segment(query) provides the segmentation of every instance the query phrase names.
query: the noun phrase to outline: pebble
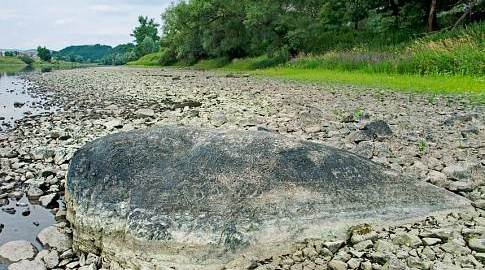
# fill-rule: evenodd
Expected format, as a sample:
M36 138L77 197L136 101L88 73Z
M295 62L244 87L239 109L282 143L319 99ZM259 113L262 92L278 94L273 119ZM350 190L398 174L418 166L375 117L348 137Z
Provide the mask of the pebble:
M479 252L485 252L485 239L477 238L473 238L469 240L468 239L468 244L471 249L476 251Z

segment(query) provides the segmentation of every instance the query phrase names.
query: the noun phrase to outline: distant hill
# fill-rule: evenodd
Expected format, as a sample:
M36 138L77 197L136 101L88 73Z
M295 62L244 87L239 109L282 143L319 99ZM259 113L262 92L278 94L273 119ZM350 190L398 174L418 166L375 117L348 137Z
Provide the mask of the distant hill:
M106 56L111 53L113 47L106 45L95 44L97 45L88 45L70 46L63 49L59 51L53 53L53 57L57 59L74 62L100 62Z

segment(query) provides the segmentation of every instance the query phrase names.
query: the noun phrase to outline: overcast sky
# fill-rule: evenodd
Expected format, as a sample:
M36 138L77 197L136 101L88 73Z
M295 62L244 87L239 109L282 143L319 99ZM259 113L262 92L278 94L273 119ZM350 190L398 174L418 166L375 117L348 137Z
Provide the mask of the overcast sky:
M131 32L137 23L137 16L142 15L154 18L160 24L160 15L163 11L174 0L0 0L0 49L31 49L41 45L46 46L51 49L58 50L70 45L97 44L116 45L132 41Z

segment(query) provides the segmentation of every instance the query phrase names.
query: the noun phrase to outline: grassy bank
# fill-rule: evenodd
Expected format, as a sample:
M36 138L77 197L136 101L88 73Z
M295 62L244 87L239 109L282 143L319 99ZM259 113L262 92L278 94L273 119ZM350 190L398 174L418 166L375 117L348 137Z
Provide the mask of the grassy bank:
M79 68L84 67L97 66L97 64L84 64L80 63L63 61L59 60L54 60L50 62L36 61L31 65L26 65L20 58L16 57L0 57L0 72L11 73L16 73L22 71L36 69L34 70L48 71L58 69L66 69Z
M5 65L18 65L22 66L26 64L25 63L17 57L13 56L0 56L0 65L4 66Z
M329 82L342 83L366 86L393 89L420 93L441 94L459 94L466 95L476 102L485 103L485 77L460 76L456 75L446 76L448 75L429 75L423 76L419 75L401 74L369 73L358 71L343 71L323 69L306 69L286 67L280 68L272 68L253 71L254 74L284 79L291 80L314 82Z
M156 53L154 53L146 55L135 61L130 62L126 65L135 66L160 66L160 61L159 61L162 55L161 51Z

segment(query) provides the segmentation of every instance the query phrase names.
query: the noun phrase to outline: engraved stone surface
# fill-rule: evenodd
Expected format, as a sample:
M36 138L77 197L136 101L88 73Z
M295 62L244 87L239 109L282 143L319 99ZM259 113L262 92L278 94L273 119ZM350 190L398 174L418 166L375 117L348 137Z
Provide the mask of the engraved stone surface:
M294 243L310 238L320 238L326 235L344 233L349 226L362 222L398 223L446 210L470 206L467 200L452 193L415 179L403 177L380 165L351 153L321 144L261 131L207 130L190 127L164 126L155 128L111 135L87 144L75 154L71 161L67 181L66 196L69 220L74 228L74 249L98 254L126 268L159 269L204 269L239 268L252 256L268 256L281 253Z

